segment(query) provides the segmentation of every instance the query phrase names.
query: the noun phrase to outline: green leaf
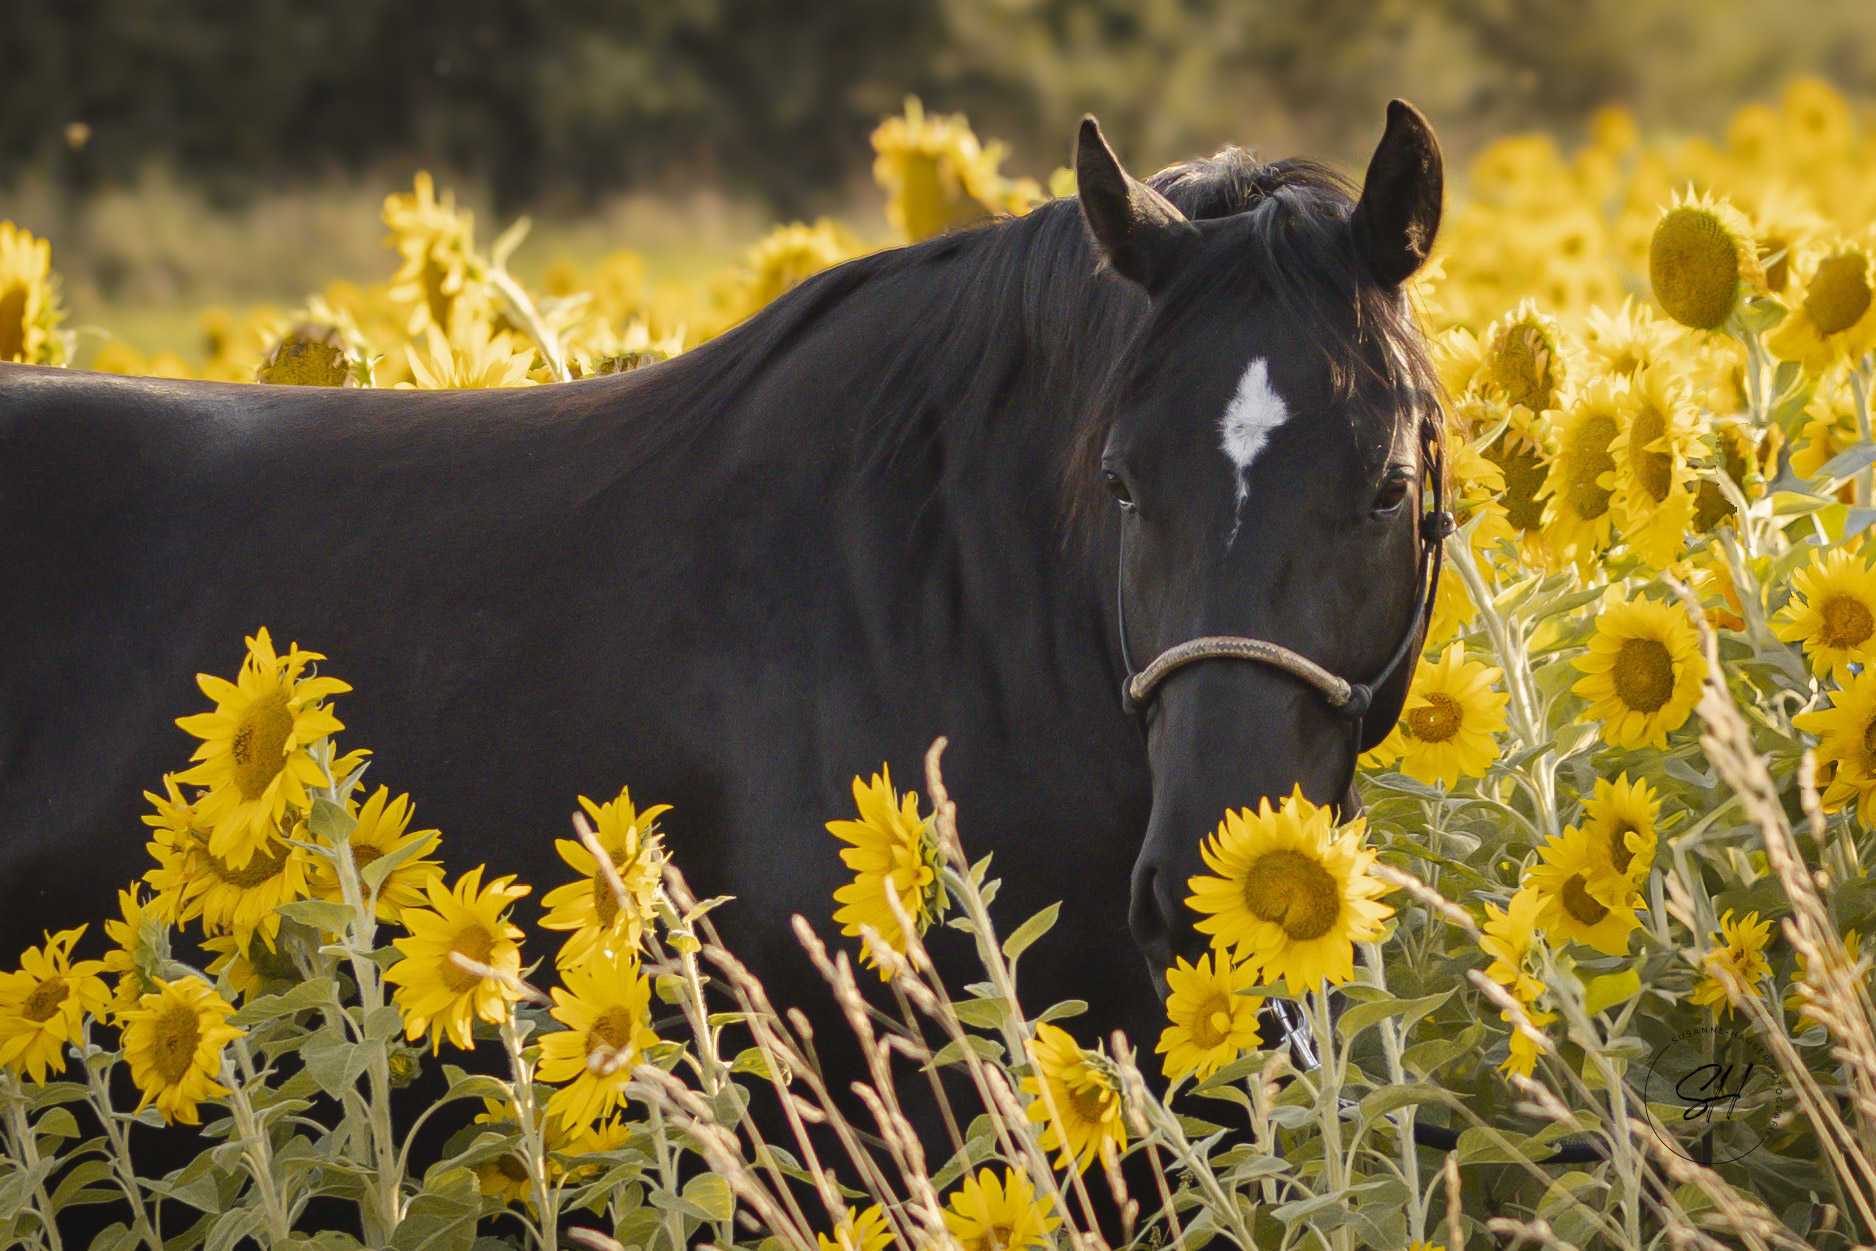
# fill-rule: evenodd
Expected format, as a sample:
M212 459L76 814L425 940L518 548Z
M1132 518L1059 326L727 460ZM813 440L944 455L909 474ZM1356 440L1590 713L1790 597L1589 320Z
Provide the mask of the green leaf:
M1398 1015L1403 1017L1401 1028L1403 1034L1417 1022L1446 1001L1458 987L1454 986L1439 994L1409 1000L1385 999L1352 1005L1344 1011L1337 1025L1343 1038L1351 1042L1366 1028L1390 1017Z
M1457 1163L1461 1166L1482 1163L1516 1163L1530 1158L1519 1150L1517 1137L1484 1127L1475 1126L1460 1133L1457 1148ZM1539 1152L1539 1159L1551 1153L1547 1150Z
M56 1212L69 1207L91 1203L115 1201L124 1197L114 1184L114 1169L108 1160L93 1157L79 1161L71 1166L61 1178L51 1197L52 1208Z
M63 1107L57 1107L44 1112L33 1125L34 1131L38 1136L65 1139L77 1138L80 1132L75 1118L69 1110Z
M735 1208L734 1197L728 1184L724 1179L712 1174L704 1174L693 1179L683 1187L683 1197L705 1213L710 1220L721 1223L732 1219Z
M265 1213L255 1208L242 1207L225 1212L215 1219L204 1245L204 1251L231 1251L251 1234L258 1234L265 1228L267 1219Z
M349 839L357 824L356 818L345 811L343 807L323 798L315 798L308 819L308 828L315 835L333 846Z
M275 912L287 918L328 933L341 934L351 925L356 916L355 910L345 904L315 899L305 899L277 906Z
M231 1024L246 1027L293 1015L301 1011L332 1002L336 999L336 989L330 979L317 978L296 985L284 993L260 996L248 1002L229 1018Z
M1059 901L1049 905L1032 916L1004 941L1003 950L1006 957L1013 961L1051 929L1057 920L1061 906Z
M1086 1001L1075 999L1062 1001L1050 1006L1036 1019L1036 1023L1046 1023L1078 1016L1087 1012L1089 1006Z
M1639 971L1632 967L1623 971L1596 977L1587 984L1585 995L1585 1009L1591 1016L1632 999L1640 991L1641 981Z
M975 1035L964 1035L964 1041L981 1057L994 1063L1000 1063L1004 1056L1004 1047L993 1040ZM963 1064L965 1054L959 1042L954 1040L936 1053L924 1067L929 1070L948 1064Z
M475 1173L467 1167L457 1166L425 1178L424 1190L411 1200L405 1218L393 1234L391 1245L396 1251L468 1251L475 1239L477 1219L481 1209L481 1197Z
M980 1028L990 1029L997 1028L1007 1014L1007 1002L1001 997L965 999L956 1001L953 1006L956 1014L963 1023Z
M435 841L428 839L414 839L389 853L385 854L357 871L366 891L379 891L390 874L403 864L435 848Z

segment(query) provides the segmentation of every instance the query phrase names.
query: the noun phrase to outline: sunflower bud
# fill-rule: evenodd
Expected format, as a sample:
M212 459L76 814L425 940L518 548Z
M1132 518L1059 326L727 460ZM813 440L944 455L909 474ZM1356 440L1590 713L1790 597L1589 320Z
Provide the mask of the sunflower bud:
M1658 302L1674 320L1693 329L1716 330L1731 315L1742 297L1742 284L1764 291L1767 282L1748 223L1728 202L1704 196L1676 201L1657 226L1649 245L1649 277Z

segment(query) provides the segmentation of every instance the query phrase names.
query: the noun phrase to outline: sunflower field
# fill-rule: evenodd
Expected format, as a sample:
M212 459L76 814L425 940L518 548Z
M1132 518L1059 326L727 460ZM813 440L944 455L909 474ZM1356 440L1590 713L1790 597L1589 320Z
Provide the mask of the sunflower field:
M1574 154L1540 134L1502 139L1471 165L1416 294L1447 390L1447 450L1457 517L1427 648L1399 726L1362 764L1366 816L1344 825L1300 795L1221 815L1188 899L1212 951L1174 969L1160 1038L1077 1037L1077 1004L1023 1005L1016 970L1055 916L992 918L997 881L967 853L935 744L915 789L856 777L854 814L829 814L824 848L854 873L799 939L842 1003L869 1064L855 1104L819 1068L810 1036L717 940L714 901L693 898L657 827L662 806L583 795L537 935L508 919L530 887L483 865L450 879L409 797L363 784L365 753L341 750L344 662L253 635L233 681L202 676L203 707L178 711L198 750L149 791L149 868L125 887L103 960L76 957L81 928L51 934L0 978L0 1227L8 1244L60 1249L66 1213L111 1204L98 1248L368 1247L804 1251L1106 1251L1110 1246L1454 1250L1491 1246L1849 1248L1876 1243L1876 1008L1860 939L1876 926L1876 568L1876 437L1876 115L1812 79L1737 113L1721 139L1651 137L1611 110ZM206 319L206 377L298 386L517 387L632 369L687 350L864 246L838 222L783 225L706 282L650 286L634 253L528 287L507 268L526 221L482 247L471 216L423 174L382 213L401 264L387 284L335 284L292 311ZM908 241L1073 192L1066 170L1040 183L1000 174L1003 151L913 102L873 135L892 230ZM0 224L0 360L62 365L73 357L47 244ZM439 1064L458 1129L436 1162L414 1163L391 1093ZM956 1069L941 1155L913 1131L898 1085L920 1067ZM199 1124L201 1154L164 1177L143 1170L133 1127ZM946 987L926 954L926 939L975 944L984 980ZM96 368L181 376L189 367L108 341ZM499 1079L449 1063L479 1046L506 1057ZM792 1128L787 1142L757 1129L756 1100ZM339 1204L349 1233L308 1222ZM886 986L899 1015L868 1011ZM1267 1038L1273 1019L1311 1028Z

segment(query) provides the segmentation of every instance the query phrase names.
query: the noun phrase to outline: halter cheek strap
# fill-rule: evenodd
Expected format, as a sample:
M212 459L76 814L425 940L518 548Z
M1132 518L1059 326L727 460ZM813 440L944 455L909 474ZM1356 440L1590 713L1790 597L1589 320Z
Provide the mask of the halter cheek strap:
M1402 636L1380 673L1367 682L1351 683L1287 647L1262 640L1238 636L1203 636L1167 649L1137 673L1133 670L1125 625L1126 531L1122 529L1117 582L1117 616L1121 654L1126 673L1122 691L1122 707L1131 714L1142 714L1158 686L1175 671L1206 659L1250 660L1277 668L1316 688L1329 704L1352 721L1356 756L1360 753L1361 725L1375 694L1407 659L1430 621L1443 559L1443 540L1457 528L1453 517L1446 507L1443 458L1433 424L1422 426L1422 446L1432 473L1433 509L1421 516L1418 529L1422 544L1417 579L1419 584L1415 606Z

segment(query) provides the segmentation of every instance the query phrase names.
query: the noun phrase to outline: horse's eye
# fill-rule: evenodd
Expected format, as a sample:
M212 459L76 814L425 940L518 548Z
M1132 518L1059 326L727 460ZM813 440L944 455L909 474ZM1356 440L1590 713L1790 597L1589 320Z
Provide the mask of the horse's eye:
M1408 492L1409 480L1404 476L1398 474L1388 477L1381 486L1374 503L1374 512L1382 514L1390 514L1398 510L1404 501Z
M1120 474L1111 469L1103 469L1102 478L1104 484L1117 501L1123 510L1131 510L1136 507L1132 494Z

